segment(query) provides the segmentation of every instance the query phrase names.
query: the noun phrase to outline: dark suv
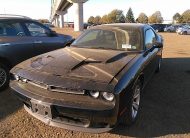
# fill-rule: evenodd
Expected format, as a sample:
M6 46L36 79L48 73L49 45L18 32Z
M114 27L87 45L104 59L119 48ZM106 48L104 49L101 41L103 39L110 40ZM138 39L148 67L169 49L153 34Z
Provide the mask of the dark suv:
M71 36L58 34L53 31L44 25L40 23L29 18L23 16L9 15L0 15L0 90L1 90L7 87L9 82L9 70L15 65L27 59L43 53L45 53L56 49L63 48L68 44L72 42L72 38Z

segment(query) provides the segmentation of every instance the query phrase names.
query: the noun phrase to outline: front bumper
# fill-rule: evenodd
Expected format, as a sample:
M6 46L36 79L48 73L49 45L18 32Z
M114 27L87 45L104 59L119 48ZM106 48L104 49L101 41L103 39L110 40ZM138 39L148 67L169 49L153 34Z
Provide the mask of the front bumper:
M118 111L117 105L113 106L112 108L108 106L102 105L102 107L96 109L95 107L89 106L84 107L79 105L77 106L71 103L69 104L64 103L64 99L63 101L49 98L41 96L40 95L30 91L26 88L26 86L21 87L18 82L14 81L13 80L10 84L10 85L13 90L13 92L24 103L25 110L36 118L49 125L63 128L71 130L78 131L96 133L101 133L109 131L115 126L117 122L117 117ZM88 103L85 104L88 105Z

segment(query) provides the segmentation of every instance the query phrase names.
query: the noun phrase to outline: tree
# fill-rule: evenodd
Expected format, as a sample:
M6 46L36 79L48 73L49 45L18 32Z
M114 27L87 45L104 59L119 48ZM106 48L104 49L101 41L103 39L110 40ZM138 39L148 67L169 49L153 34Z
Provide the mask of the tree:
M181 15L178 13L176 13L173 17L173 22L179 23L181 18Z
M49 20L47 19L39 19L38 21L41 23L49 23Z
M96 16L94 19L94 24L98 24L96 25L101 24L100 21L101 21L101 17L100 16Z
M130 7L126 15L126 22L129 23L135 23L135 21L132 9Z
M123 11L121 10L116 9L112 11L107 15L107 19L108 23L124 23L125 22L125 18L123 14Z
M181 15L180 22L183 23L190 23L190 9L188 10L187 10Z
M151 15L148 20L149 23L162 23L163 21L163 17L161 16L161 12L159 11L157 11Z
M136 21L139 23L144 23L144 24L148 23L148 18L146 14L144 13L140 13L139 16Z
M123 13L123 10L122 13L120 13L116 15L116 23L125 23L126 21L125 17Z
M105 24L109 23L108 20L108 15L104 15L101 19L100 22L101 24Z
M94 24L94 19L96 19L92 16L90 16L88 20L89 25L90 24Z

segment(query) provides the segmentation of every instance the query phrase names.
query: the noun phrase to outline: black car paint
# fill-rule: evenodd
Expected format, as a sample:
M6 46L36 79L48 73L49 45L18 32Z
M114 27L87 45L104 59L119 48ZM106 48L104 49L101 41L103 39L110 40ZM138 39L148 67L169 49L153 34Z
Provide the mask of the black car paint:
M104 108L102 103L103 109L99 110L99 103L89 96L83 104L85 98L83 97L72 95L75 97L69 105L64 103L71 98L66 98L66 101L62 100L55 97L51 96L51 93L47 93L45 97L44 93L39 94L42 90L35 90L37 89L32 90L25 84L20 83L13 80L11 84L12 89L18 92L14 92L25 102L28 102L29 107L31 107L31 98L38 101L42 101L46 104L50 104L55 107L53 109L60 113L65 111L62 108L58 111L57 106L61 106L61 108L68 107L70 114L73 118L77 118L78 113L85 117L90 117L91 125L87 127L81 126L74 126L77 124L71 124L67 126L61 124L63 123L56 124L56 126L67 128L74 130L87 131L98 133L107 131L114 127L121 118L128 110L125 105L128 104L126 100L128 97L129 91L131 91L134 82L138 79L140 79L142 83L144 88L148 81L155 71L160 58L161 59L162 47L154 46L150 49L146 49L144 40L142 38L143 50L141 51L136 51L126 52L127 56L123 56L117 60L112 60L115 62L124 62L122 66L113 66L118 69L110 74L112 74L112 78L108 79L105 81L99 81L104 80L105 76L101 76L102 79L93 78L87 79L83 77L79 76L64 76L69 72L61 74L56 72L43 72L43 66L49 65L42 62L36 66L35 65L36 69L31 68L32 63L39 60L38 57L20 64L15 68L11 72L20 76L28 79L32 81L38 80L39 83L44 83L50 85L68 87L79 89L95 90L111 92L115 94L114 107L113 102L107 103L110 108ZM120 52L116 52L104 60L96 59L94 60L98 61L102 61L102 63L88 63L89 64L98 67L98 64L105 66L109 73L111 68L107 68L107 64L113 64L104 62L122 53ZM85 58L74 64L75 66L84 60L89 58L93 59L95 57L86 56L91 54L93 50L86 52L80 52L84 49L78 48L79 55ZM47 57L51 56L55 58L54 55L59 55L64 52L60 50L51 53L42 55L41 57ZM145 25L140 28L143 38L145 37L145 32L147 29L151 29L151 27ZM162 44L162 38L155 33L158 42ZM53 125L57 121L49 119L48 124ZM132 58L126 62L124 59L129 57L133 54L133 58ZM73 52L77 49L70 47L72 48L66 48ZM38 118L43 121L45 120L42 116ZM100 57L106 57L106 52L104 55L100 55ZM36 116L35 112L30 114ZM76 67L81 69L81 65ZM68 69L72 70L72 65ZM104 99L95 99L99 101ZM109 50L108 54L109 53L113 50ZM94 106L90 107L91 103ZM81 64L85 67L84 63ZM36 91L37 95L33 92ZM56 113L52 112L54 115ZM108 116L105 114L108 113ZM79 74L82 72L78 72Z

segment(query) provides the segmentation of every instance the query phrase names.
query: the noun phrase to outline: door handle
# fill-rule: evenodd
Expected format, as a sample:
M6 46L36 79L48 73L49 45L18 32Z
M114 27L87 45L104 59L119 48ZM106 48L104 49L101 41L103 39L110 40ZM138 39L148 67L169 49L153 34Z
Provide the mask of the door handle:
M40 44L44 42L41 41L34 41L35 44Z
M0 46L10 46L12 44L8 43L2 43L4 44L0 44Z

